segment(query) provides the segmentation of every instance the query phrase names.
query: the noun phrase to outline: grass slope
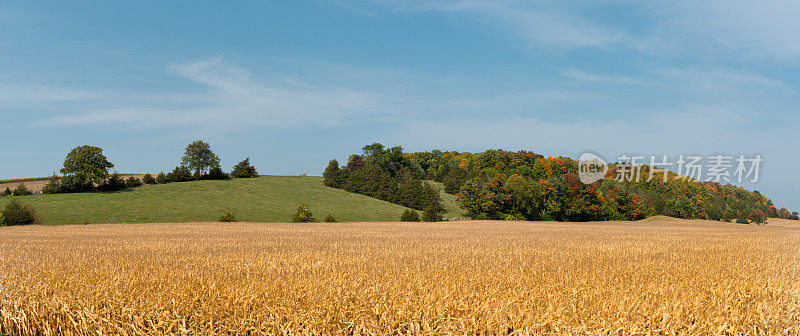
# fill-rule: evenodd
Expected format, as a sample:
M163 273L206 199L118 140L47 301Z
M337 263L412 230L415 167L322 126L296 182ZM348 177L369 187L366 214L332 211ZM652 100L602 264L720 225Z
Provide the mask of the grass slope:
M263 176L255 179L236 179L224 181L202 181L145 186L120 192L21 196L20 200L35 207L43 224L130 223L216 221L223 212L230 209L240 221L265 222L288 222L301 202L305 202L317 218L323 219L330 213L340 221L397 221L405 208L369 197L323 186L322 177L272 176ZM11 197L2 197L0 205L4 205Z

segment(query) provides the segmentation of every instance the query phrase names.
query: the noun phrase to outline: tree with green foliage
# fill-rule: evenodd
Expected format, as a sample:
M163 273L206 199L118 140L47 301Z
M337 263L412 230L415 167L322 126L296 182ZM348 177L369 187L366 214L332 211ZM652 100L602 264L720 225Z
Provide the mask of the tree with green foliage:
M7 188L3 191L2 196L8 196L13 194L11 193L13 193L9 187L5 187Z
M443 220L443 216L442 214L441 207L434 205L430 205L432 206L427 207L423 213L422 217L422 221L427 222L438 222Z
M303 203L298 208L297 212L292 216L291 221L297 223L314 222L319 221L315 218L314 218L312 213L310 209Z
M330 160L328 165L323 173L324 185L334 188L341 188L343 183L342 182L343 178L342 173L337 160L333 159Z
M2 212L4 220L4 225L10 226L21 225L27 225L36 223L37 219L36 213L32 205L20 203L17 199L12 199L5 207Z
M114 166L103 154L103 150L99 147L84 145L72 149L65 160L61 173L70 177L68 192L79 192L91 190L93 186L102 183L108 175L108 170Z
M232 171L231 176L235 178L252 178L259 177L255 167L250 164L250 160L251 159L247 158L234 166Z
M195 174L199 176L209 171L215 167L219 167L219 157L213 153L209 144L200 140L197 140L186 147L184 155L182 159L182 165L195 172Z

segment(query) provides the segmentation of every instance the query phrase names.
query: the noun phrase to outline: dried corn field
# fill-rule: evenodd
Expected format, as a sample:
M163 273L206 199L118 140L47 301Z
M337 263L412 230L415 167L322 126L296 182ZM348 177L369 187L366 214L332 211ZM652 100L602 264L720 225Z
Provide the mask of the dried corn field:
M264 334L570 334L800 335L800 228L785 222L756 226L662 219L636 222L578 223L542 223L508 222L286 224L220 223L0 227L0 329L8 335Z

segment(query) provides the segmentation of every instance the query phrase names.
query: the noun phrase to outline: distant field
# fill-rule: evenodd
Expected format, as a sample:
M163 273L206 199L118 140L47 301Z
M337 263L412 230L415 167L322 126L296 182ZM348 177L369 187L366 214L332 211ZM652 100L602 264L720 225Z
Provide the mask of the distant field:
M800 229L795 222L776 220L766 226L655 218L647 221L590 223L504 222L254 224L250 223L131 224L7 227L0 228L0 332L11 335L192 334L443 334L486 335L519 334L566 335L800 335ZM284 178L285 183L306 183L302 178Z
M341 221L397 221L405 208L398 205L324 186L321 177L263 176L255 179L236 179L221 181L201 181L142 186L134 189L111 193L93 193L19 196L23 202L32 204L40 215L42 224L128 223L214 221L229 208L240 220L258 222L287 222L301 202L305 202L312 210L316 217L322 219L330 213ZM11 197L0 197L0 205L4 205Z

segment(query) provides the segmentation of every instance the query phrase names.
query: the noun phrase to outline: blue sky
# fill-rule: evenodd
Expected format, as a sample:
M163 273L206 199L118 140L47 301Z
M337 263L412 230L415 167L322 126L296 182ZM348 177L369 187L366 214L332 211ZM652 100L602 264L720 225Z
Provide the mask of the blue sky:
M58 170L70 148L84 144L101 146L120 172L156 172L176 166L186 144L198 138L210 141L227 168L249 156L261 173L319 175L330 157L343 160L369 142L400 145L411 151L436 149L483 152L487 148L528 149L546 155L578 156L588 150L612 160L621 154L761 154L764 159L759 183L745 186L763 191L779 205L800 210L797 176L800 114L800 4L795 1L505 1L501 0L401 1L136 1L127 2L69 1L0 1L0 115L2 119L0 178L43 176Z

